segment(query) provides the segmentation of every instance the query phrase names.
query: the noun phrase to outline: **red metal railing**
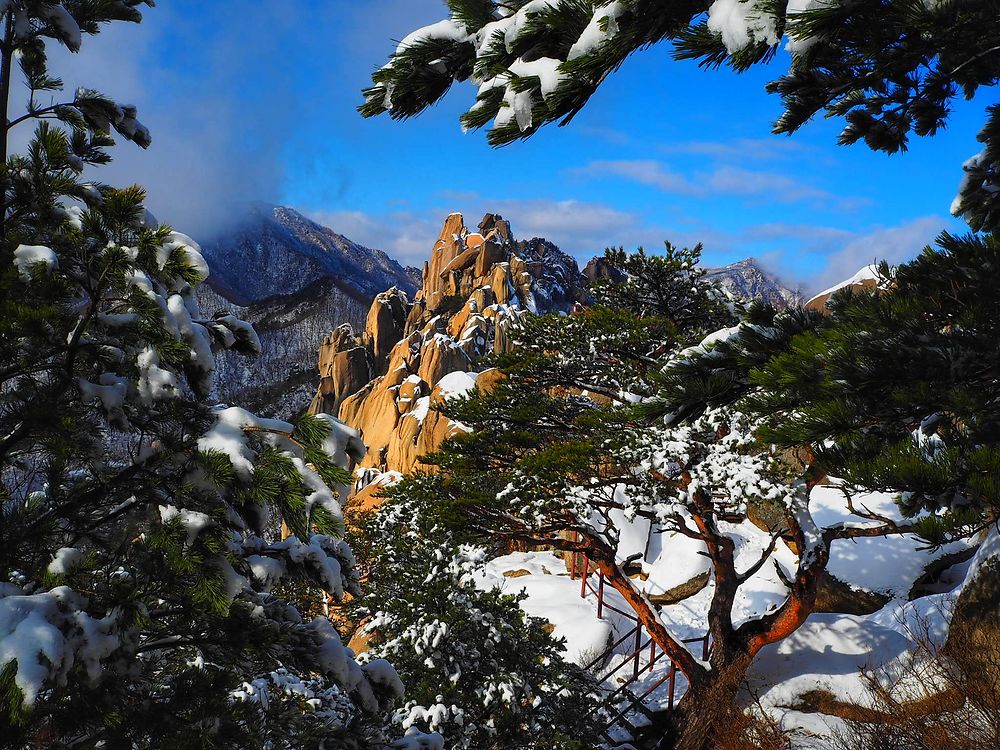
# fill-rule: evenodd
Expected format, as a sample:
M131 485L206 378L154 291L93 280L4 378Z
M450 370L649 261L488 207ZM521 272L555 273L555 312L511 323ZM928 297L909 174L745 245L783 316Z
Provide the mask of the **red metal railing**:
M603 685L614 678L623 682L606 697L606 705L615 707L616 712L604 728L603 734L610 742L612 729L625 725L629 714L637 711L651 718L652 713L645 705L645 700L664 684L668 683L667 711L672 711L675 705L678 665L662 650L645 630L638 616L632 611L624 611L605 600L605 577L598 567L596 585L591 580L591 564L584 554L573 553L570 570L572 578L581 577L581 598L596 597L598 618L603 619L605 611L612 611L635 625L584 668L593 672L612 659L616 663L597 679ZM657 664L666 659L670 661L669 667L661 677L637 695L629 689L646 672L652 673ZM682 640L684 645L702 643L702 659L708 660L710 647L708 634L702 637ZM617 654L617 649L631 641L630 651L625 654ZM619 673L627 668L626 677L623 681Z

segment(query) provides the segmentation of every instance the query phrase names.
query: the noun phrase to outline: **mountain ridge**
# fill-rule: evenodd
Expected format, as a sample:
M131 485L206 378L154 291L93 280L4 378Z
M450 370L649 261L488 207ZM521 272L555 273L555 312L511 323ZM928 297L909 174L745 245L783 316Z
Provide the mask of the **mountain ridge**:
M366 247L308 218L293 208L256 203L251 205L237 221L231 223L229 229L202 243L203 252L211 270L208 282L214 291L231 302L245 307L282 294L293 294L318 278L329 277L348 295L368 302L387 287L395 285L412 293L418 285L412 274L416 269L407 270L382 250Z
M413 302L420 288L438 287L438 275L452 276L459 269L403 267L382 250L366 247L288 207L254 203L224 232L202 246L211 269L208 284L198 291L204 308L235 314L253 324L262 342L263 355L253 360L227 355L220 357L216 374L216 398L227 403L288 418L308 406L316 389L316 355L328 338L346 323L355 331L363 331L373 302L393 287ZM477 232L458 224L443 232L435 248L464 237L476 240L493 232L503 249L490 250L498 256L479 269L481 281L494 262L503 263L507 253L516 252L520 264L508 282L516 287L531 280L532 293L524 295L523 309L533 313L569 309L596 268L593 260L582 274L574 259L543 237L517 241L509 234L509 225L501 217L488 213ZM707 269L707 276L742 301L761 298L781 308L804 302L802 294L789 289L751 258L724 267ZM466 260L449 256L449 260L465 268ZM461 289L464 299L473 290Z
M780 309L804 304L807 298L801 289L790 289L773 273L763 268L755 258L750 257L725 266L706 269L706 280L715 283L742 301L762 300Z
M227 229L201 245L210 269L209 282L197 291L204 310L229 312L251 323L260 337L263 353L253 360L227 354L218 357L214 392L219 401L288 418L307 406L315 386L315 354L327 333L345 322L361 327L373 298L387 287L394 286L412 295L415 291L417 269L403 267L382 250L365 247L287 207L256 203L244 207Z

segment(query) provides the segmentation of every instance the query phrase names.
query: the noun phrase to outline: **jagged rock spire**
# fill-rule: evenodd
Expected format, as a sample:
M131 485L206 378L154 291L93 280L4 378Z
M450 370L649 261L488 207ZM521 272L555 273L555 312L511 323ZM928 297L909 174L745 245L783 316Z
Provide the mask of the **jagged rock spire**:
M460 427L430 408L451 394L487 385L496 375L475 372L475 362L490 352L506 350L510 346L509 327L525 314L568 309L579 296L583 280L574 260L543 239L516 242L508 221L498 214L486 214L475 233L469 230L461 213L448 216L423 268L422 283L413 300L395 287L375 298L362 336L356 336L350 326L340 326L325 339L318 358L321 382L310 411L332 413L361 431L369 450L362 467L406 473L415 469L419 457L437 448Z

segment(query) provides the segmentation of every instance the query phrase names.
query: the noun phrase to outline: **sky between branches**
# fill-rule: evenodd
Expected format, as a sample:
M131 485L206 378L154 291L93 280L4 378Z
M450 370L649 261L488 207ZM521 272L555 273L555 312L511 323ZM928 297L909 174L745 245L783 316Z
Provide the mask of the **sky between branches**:
M779 101L763 92L764 83L787 67L785 59L739 77L727 71L704 72L691 63L673 63L665 46L632 57L568 128L547 128L527 142L493 151L480 133L462 133L456 118L474 99L473 87L456 87L442 104L411 122L364 121L354 112L369 77L408 32L447 15L441 0L297 0L215 3L175 0L148 11L142 27L119 26L85 43L81 55L58 57L54 67L71 86L90 83L123 102L136 103L155 140L146 154L125 143L116 152L117 163L99 174L107 182L138 182L150 188L151 206L159 218L204 239L224 229L242 201L261 200L293 206L360 243L383 249L404 263L419 264L427 256L445 214L461 210L472 223L489 209L510 218L517 237L545 236L584 261L610 244L659 248L665 239L684 244L705 242L705 263L719 265L754 255L787 280L813 290L829 285L878 257L900 262L913 256L942 229L963 229L947 212L967 157L978 150L975 138L982 121L985 98L958 107L946 132L932 139L914 139L909 153L891 157L836 145L837 122L813 122L792 138L769 134Z

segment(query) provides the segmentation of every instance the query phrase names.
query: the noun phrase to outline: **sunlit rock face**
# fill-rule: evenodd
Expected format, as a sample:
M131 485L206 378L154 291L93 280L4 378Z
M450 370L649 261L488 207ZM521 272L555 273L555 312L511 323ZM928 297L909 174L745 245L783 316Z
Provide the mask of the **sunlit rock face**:
M494 386L501 376L495 371L478 372L477 362L487 354L511 347L510 327L524 315L566 311L583 296L585 281L574 260L545 239L515 240L509 223L499 215L487 214L474 232L459 213L448 216L423 268L420 288L412 296L396 286L376 296L363 329L358 335L350 325L337 328L325 340L319 352L320 384L309 411L333 414L360 431L369 450L360 467L359 491L388 472L406 474L421 466L420 457L438 449L446 439L464 428L433 409L449 397Z

